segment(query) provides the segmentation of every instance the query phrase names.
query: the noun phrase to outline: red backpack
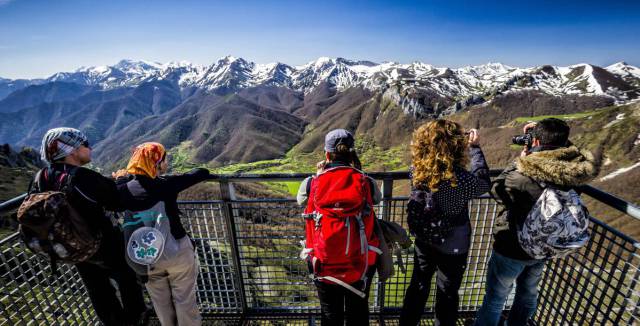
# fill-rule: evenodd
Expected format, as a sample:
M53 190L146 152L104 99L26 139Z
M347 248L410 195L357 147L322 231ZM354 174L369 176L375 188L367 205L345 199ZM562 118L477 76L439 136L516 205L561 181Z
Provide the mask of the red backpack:
M303 258L307 259L314 278L321 281L339 284L364 298L364 289L366 282L366 270L375 263L376 254L380 254L379 241L374 230L374 222L375 216L369 180L363 172L350 167L336 167L325 171L311 179L308 194L308 203L304 212L306 236ZM362 289L357 289L351 285L362 280Z

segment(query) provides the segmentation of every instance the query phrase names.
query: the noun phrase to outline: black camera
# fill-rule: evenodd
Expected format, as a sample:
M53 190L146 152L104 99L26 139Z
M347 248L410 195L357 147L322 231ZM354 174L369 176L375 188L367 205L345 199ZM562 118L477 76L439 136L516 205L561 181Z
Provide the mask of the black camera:
M516 145L524 146L527 150L531 149L532 145L533 137L532 131L533 132L532 128L526 131L526 133L522 135L517 135L512 137L512 143Z

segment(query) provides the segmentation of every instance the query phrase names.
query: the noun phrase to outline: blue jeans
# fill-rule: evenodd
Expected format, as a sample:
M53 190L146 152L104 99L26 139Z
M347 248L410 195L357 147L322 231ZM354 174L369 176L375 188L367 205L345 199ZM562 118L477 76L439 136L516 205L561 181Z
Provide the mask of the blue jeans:
M488 266L488 271L486 285L486 293L483 300L483 303L477 314L475 325L480 326L488 325L493 326L498 325L507 297L510 293L514 282L516 283L516 291L514 301L506 325L511 326L527 325L528 320L534 315L536 309L538 292L537 286L542 274L546 261L542 260L522 260L512 259L501 255L493 251Z

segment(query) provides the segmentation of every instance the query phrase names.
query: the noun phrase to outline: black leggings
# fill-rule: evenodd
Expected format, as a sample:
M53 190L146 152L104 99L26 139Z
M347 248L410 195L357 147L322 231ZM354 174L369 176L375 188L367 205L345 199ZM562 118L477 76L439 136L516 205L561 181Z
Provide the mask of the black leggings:
M105 234L100 249L89 261L76 264L77 269L87 290L95 312L102 323L107 326L134 325L146 309L141 285L137 281L136 275L125 261L124 241L120 232L116 231L112 234ZM120 295L121 302L116 295L116 288L112 285L111 280L116 282Z
M367 273L368 276L365 291L366 296L362 298L345 288L337 284L315 281L321 306L321 325L329 325L342 326L346 320L346 325L350 326L369 325L369 305L368 301L370 288L373 276L375 273L375 268L370 268ZM354 284L356 288L360 287L361 284Z
M437 272L436 279L437 285L435 311L435 325L455 325L458 315L459 298L458 293L466 266L467 257L468 253L453 255L443 254L434 248L416 242L414 258L414 267L410 284L406 292L400 318L400 325L418 325L424 310L425 305L428 299L433 275Z

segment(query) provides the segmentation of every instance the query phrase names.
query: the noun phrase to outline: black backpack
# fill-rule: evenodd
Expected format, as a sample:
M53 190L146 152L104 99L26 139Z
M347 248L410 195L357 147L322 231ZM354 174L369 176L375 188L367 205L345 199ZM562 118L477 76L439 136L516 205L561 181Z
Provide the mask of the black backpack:
M423 242L434 245L441 245L452 234L454 227L451 222L451 219L446 218L438 207L437 203L434 199L433 193L428 191L418 189L414 189L407 204L407 217L410 233Z

